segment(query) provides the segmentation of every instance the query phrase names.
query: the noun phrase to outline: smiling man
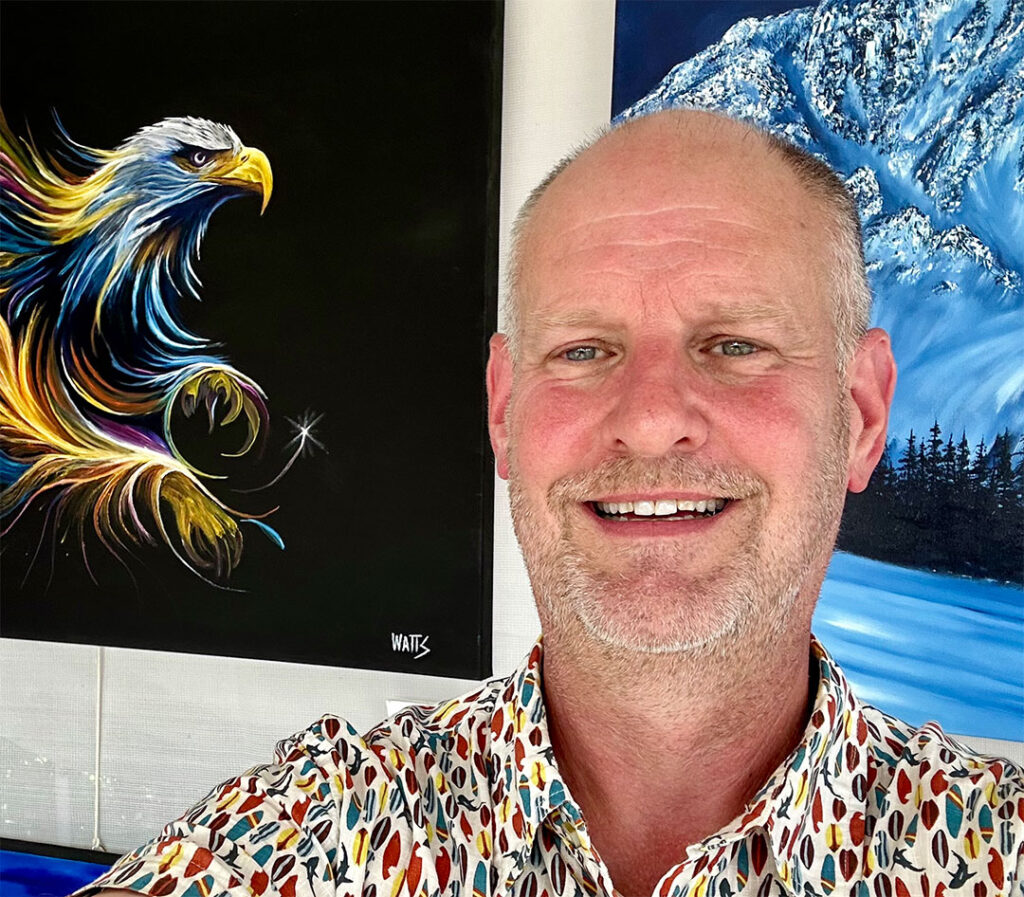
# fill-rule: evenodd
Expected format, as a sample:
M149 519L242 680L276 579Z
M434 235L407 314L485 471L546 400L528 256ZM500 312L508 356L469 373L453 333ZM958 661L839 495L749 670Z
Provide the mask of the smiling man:
M832 172L740 124L706 114L676 112L653 117L619 129L582 154L534 195L520 223L511 334L493 338L489 383L492 437L500 474L508 477L516 530L529 570L544 629L544 687L554 754L615 884L623 894L650 893L683 851L731 821L796 744L807 722L810 620L837 533L846 488L863 489L882 450L896 372L885 333L865 330L869 300L858 243L848 238L857 214Z
M508 334L492 338L488 380L490 429L499 474L509 480L513 517L539 610L544 636L518 670L444 706L407 710L362 737L333 716L279 744L276 761L225 783L98 883L152 894L511 895L715 895L1002 895L1019 892L1024 881L1024 778L1010 762L968 754L932 724L918 730L856 700L838 667L811 635L812 614L831 554L847 489L863 490L883 449L896 372L886 334L866 328L870 304L855 207L838 179L823 164L743 124L704 112L664 112L615 129L559 167L530 197L515 231Z

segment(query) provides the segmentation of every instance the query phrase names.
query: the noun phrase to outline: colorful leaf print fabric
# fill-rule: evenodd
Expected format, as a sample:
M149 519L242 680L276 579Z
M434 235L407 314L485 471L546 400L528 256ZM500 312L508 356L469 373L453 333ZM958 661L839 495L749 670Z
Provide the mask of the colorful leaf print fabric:
M507 678L492 680L472 694L435 707L407 709L361 737L348 724L330 715L277 746L275 761L223 783L153 840L121 860L80 895L104 886L177 897L219 895L364 895L368 897L581 897L616 893L580 813L558 772L548 734L540 679L542 650L539 642L519 670ZM857 701L840 671L817 641L813 644L820 677L813 711L800 743L734 822L698 844L680 847L680 864L666 870L655 894L676 897L851 895L855 897L980 897L1024 894L1024 776L1010 761L975 756L950 740L932 723L917 730Z

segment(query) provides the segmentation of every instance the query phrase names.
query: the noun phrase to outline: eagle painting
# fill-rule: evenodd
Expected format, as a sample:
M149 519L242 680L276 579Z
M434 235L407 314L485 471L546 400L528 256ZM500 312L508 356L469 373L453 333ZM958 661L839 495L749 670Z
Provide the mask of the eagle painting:
M111 151L94 150L73 142L61 127L61 157L43 155L32 141L17 139L0 116L0 426L0 513L5 533L34 505L45 507L45 523L61 540L74 533L84 556L89 531L121 560L139 545L164 543L184 565L209 582L223 585L240 560L243 542L240 523L253 522L283 548L277 533L253 515L235 510L210 490L212 476L189 461L172 439L171 416L206 415L210 428L234 424L245 433L229 458L245 456L262 439L269 422L265 395L256 382L234 368L182 322L176 304L184 297L198 298L199 281L193 267L211 216L226 200L254 193L265 208L272 192L272 170L264 152L243 145L230 126L192 117L168 118L142 129Z

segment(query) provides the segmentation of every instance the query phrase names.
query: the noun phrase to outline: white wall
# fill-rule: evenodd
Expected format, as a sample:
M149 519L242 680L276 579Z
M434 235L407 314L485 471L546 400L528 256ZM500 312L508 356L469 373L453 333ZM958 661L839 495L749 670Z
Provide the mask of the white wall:
M514 0L506 2L502 142L499 271L503 285L507 264L509 232L516 213L533 188L561 158L570 152L582 139L607 123L610 115L614 34L614 0ZM531 600L525 603L521 596L530 596L528 578L513 534L504 480L496 479L494 541L494 673L513 668L530 646L523 634L540 631Z
M437 701L472 688L470 681L249 660L0 639L0 837L122 852L148 839L216 783L270 757L275 742L329 712L340 713L363 731L384 716L386 700ZM507 231L517 208L536 181L581 137L607 121L610 110L614 0L511 0L506 4L503 114L500 264L504 267ZM495 674L504 674L518 663L540 631L524 570L512 533L503 483L498 483L495 502L493 663Z
M341 713L362 731L384 716L386 700L437 701L471 688L469 681L270 662L4 639L0 649L0 836L121 852L144 841L217 782L269 758L275 741L305 726L327 711ZM509 0L506 5L501 190L500 262L503 273L511 218L530 189L573 145L607 121L610 107L614 0ZM512 532L503 482L498 481L495 497L493 651L495 674L507 673L526 652L539 630L526 576ZM1024 759L1024 744L970 739L979 750Z

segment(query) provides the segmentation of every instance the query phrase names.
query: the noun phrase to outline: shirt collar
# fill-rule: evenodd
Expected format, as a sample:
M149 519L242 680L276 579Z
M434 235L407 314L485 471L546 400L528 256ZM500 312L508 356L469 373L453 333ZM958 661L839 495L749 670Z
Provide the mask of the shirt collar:
M546 819L556 813L571 834L582 818L580 810L572 801L556 764L548 727L541 680L543 649L541 636L521 664L506 681L507 685L496 700L492 719L491 796L498 818L499 873L509 886L513 882Z
M780 879L793 894L805 894L804 884L816 884L805 877L805 870L813 864L814 854L824 849L857 850L865 838L865 813L868 784L868 724L844 674L819 641L811 637L811 663L816 664L817 688L809 719L799 743L753 797L741 815L718 832L687 849L690 854L716 851L758 829L764 833ZM825 819L836 819L842 822L826 823Z
M868 771L867 724L845 676L817 639L811 637L811 663L816 663L817 687L810 717L800 742L734 821L686 851L713 854L757 828L764 832L782 882L794 893L803 893L803 872L822 842L857 847L863 840ZM542 639L538 639L528 656L511 676L496 702L492 719L491 788L499 823L497 838L501 848L499 871L506 883L511 883L547 817L553 816L561 833L585 851L590 847L579 807L572 800L555 762L542 691ZM825 802L840 801L844 806L825 813ZM824 817L846 820L824 826Z

